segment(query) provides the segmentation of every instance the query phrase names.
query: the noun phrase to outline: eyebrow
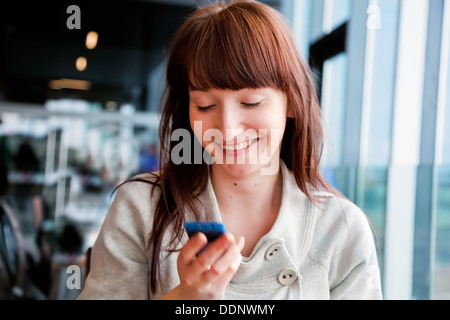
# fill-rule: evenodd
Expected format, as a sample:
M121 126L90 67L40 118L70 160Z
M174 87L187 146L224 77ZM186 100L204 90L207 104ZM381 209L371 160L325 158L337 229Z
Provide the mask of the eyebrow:
M190 88L189 91L189 93L195 92L193 93L197 92L204 93L206 93L210 90L195 88Z

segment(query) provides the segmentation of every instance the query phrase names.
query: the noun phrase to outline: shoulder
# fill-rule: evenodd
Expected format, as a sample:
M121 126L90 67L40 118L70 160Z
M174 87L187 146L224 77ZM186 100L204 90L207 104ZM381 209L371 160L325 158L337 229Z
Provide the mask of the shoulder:
M374 236L368 217L353 203L347 199L330 194L321 198L322 203L318 204L318 217L315 232L315 242L310 252L310 257L315 261L319 261L328 266L329 270L328 278L330 285L332 299L378 299L382 298L378 262Z
M368 247L374 245L374 238L368 218L358 206L345 197L340 195L339 192L318 190L308 184L309 192L315 200L310 200L297 184L294 175L283 163L282 166L283 173L286 180L286 191L289 196L290 207L297 208L292 211L297 213L300 208L304 208L303 213L299 214L305 219L299 219L299 223L304 225L308 234L312 236L311 254L323 257L328 256L333 256L336 252L340 252L349 249L356 251L363 251ZM305 221L309 221L305 227ZM301 203L305 203L304 207Z
M132 227L148 229L150 227L156 202L159 198L160 193L157 181L158 173L145 173L134 176L118 186L112 203L107 215L105 222L107 224L113 222L124 227Z
M334 233L347 228L365 231L371 227L366 216L361 209L348 199L341 195L338 191L332 190L333 191L318 190L309 184L307 184L308 191L314 200L311 200L300 188L297 183L293 173L283 164L283 172L286 183L285 182L286 191L289 196L290 202L294 202L297 208L299 203L306 202L307 211L313 210L318 228L325 233Z
M283 176L286 180L284 186L289 197L289 201L293 207L298 208L300 203L305 203L306 211L313 211L305 214L313 214L316 221L316 231L319 235L328 236L338 234L352 230L352 233L364 233L371 232L370 228L370 224L367 217L358 206L343 196L337 191L329 191L319 190L308 184L308 191L314 200L311 200L300 188L297 183L293 173L282 162Z
M116 189L115 200L136 202L139 203L144 196L147 200L150 193L158 193L159 189L159 185L158 180L159 176L158 171L154 173L145 173L136 175L129 179L118 185Z
M369 219L359 207L349 200L341 196L326 192L319 192L318 202L314 203L316 208L317 218L315 233L316 248L319 250L329 251L330 255L348 253L354 257L363 256L367 250L371 251L374 246L374 236Z
M359 226L363 226L368 225L368 221L367 217L364 213L358 206L348 199L343 196L329 192L321 191L315 193L317 200L315 204L319 212L319 219L329 221L333 223L342 223L344 222L351 225Z

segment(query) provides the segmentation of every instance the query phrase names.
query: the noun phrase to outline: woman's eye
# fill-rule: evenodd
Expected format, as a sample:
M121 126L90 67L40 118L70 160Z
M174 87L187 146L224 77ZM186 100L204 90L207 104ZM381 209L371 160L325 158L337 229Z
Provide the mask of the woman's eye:
M197 106L198 111L204 112L207 111L213 107L215 106L213 105L204 107L200 106Z
M241 103L247 107L252 108L254 108L258 107L262 104L263 100L262 101L255 103Z
M251 108L256 108L260 106L263 102L265 100L260 101L255 103L240 103L246 107ZM205 112L210 110L211 108L215 107L215 105L211 105L209 106L196 106L197 110L201 112Z

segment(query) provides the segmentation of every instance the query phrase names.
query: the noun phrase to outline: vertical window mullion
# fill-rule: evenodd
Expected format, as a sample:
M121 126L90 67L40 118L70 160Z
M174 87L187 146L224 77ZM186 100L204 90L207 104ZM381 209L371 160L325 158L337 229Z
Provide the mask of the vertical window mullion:
M424 88L422 112L422 120L420 154L420 162L417 171L417 182L415 222L414 261L414 268L413 297L417 299L429 299L432 291L432 273L435 256L434 236L435 232L435 206L436 202L435 193L437 189L437 177L435 169L436 141L436 131L438 108L439 78L442 31L444 0L432 0L429 5L429 13L427 43L426 64L424 76Z
M401 4L398 43L393 121L391 159L388 175L387 191L386 220L384 279L384 291L386 299L410 299L412 295L414 226L417 166L419 162L423 92L425 63L428 14L429 1L417 0L403 0Z

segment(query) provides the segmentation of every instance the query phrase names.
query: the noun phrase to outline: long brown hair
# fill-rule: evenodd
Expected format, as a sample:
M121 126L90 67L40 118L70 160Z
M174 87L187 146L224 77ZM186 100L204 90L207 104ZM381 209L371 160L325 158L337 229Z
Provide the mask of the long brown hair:
M255 1L239 1L213 4L198 9L190 15L175 35L170 49L167 70L167 82L164 107L162 111L160 125L161 159L160 172L153 184L158 186L161 192L159 200L156 205L152 232L148 241L154 255L151 264L151 290L155 292L161 257L161 250L174 251L182 236L186 209L197 215L196 204L199 195L204 192L208 181L208 167L207 163L195 164L193 152L190 164L175 165L169 158L176 143L170 139L174 131L181 128L191 132L193 151L196 140L189 121L189 89L207 90L212 88L234 90L269 87L278 89L286 93L289 109L294 118L288 118L281 149L281 158L292 171L299 188L313 201L318 200L311 194L311 188L332 190L319 171L319 164L322 152L323 138L320 109L310 70L300 57L289 29L282 17L278 12L266 5ZM162 239L169 225L175 230L171 238L170 248L161 248Z

